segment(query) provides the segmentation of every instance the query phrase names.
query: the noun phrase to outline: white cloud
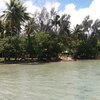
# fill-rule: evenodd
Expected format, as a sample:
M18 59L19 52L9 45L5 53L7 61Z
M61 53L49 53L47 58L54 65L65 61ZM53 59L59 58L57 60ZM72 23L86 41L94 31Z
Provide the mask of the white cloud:
M51 9L51 8L55 8L56 11L60 10L59 9L60 3L58 2L49 2L47 1L44 6L45 7L46 7L49 12Z
M93 1L89 8L89 13L91 17L91 18L96 19L100 17L100 11L99 13L100 7L100 0L93 0Z
M6 8L4 0L0 0L0 12L4 10Z
M87 11L88 13L88 8L79 9L78 11L76 8L76 4L75 6L73 3L69 4L65 6L65 10L63 12L67 14L71 15L71 20L70 18L72 25L73 26L77 24L81 23L85 16L89 15L88 14Z
M6 7L4 1L5 0L0 0L0 15L2 15L2 12L5 8L6 10Z
M24 4L27 8L27 12L32 13L33 14L36 10L40 11L41 9L41 8L33 4L32 0L27 0Z
M85 16L90 15L90 18L94 20L99 19L100 15L99 11L100 7L99 3L100 5L100 0L93 0L89 7L85 8L82 8L78 10L76 9L76 5L74 4L69 4L65 6L65 10L63 12L71 15L71 20L72 26L75 26L76 24L80 24L84 18Z

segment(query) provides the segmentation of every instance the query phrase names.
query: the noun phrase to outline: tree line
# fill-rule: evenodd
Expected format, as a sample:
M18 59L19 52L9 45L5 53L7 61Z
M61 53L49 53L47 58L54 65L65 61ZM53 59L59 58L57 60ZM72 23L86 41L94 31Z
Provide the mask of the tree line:
M100 20L98 19L94 21L88 16L85 17L81 24L77 24L72 30L71 28L70 15L67 14L59 15L57 11L56 12L54 8L53 7L49 13L45 7L43 7L41 11L37 11L32 14L26 12L27 9L20 0L10 0L10 3L6 3L7 10L3 11L1 16L0 17L0 57L5 59L3 60L11 60L9 59L13 58L16 60L24 60L28 59L35 60L33 59L44 60L50 60L53 58L58 59L60 54L65 51L68 51L73 58L78 59L90 59L99 58L100 56Z

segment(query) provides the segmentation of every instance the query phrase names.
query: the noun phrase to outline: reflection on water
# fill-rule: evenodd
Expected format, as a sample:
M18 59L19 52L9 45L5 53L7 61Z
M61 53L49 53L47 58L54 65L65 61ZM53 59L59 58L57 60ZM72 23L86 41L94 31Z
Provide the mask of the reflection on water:
M82 61L64 62L52 63L37 65L15 65L17 64L9 65L0 65L0 100L100 100L100 63L99 59L98 61L93 60L95 61Z

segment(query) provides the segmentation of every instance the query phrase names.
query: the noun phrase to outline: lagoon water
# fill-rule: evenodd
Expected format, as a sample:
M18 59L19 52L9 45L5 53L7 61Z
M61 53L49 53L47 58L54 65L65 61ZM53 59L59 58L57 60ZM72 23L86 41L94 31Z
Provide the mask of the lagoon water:
M61 62L42 64L37 65L27 64L10 64L0 65L0 100L100 100L100 60L89 60L85 61L77 61L65 62Z

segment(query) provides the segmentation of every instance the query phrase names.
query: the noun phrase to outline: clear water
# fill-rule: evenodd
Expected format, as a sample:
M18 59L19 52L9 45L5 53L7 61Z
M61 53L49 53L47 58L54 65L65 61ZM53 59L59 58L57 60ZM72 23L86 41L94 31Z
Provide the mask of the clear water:
M52 63L36 65L28 65L21 64L23 65L18 64L6 65L0 65L0 100L100 100L100 60L95 60L89 61L80 61L64 62Z

